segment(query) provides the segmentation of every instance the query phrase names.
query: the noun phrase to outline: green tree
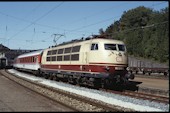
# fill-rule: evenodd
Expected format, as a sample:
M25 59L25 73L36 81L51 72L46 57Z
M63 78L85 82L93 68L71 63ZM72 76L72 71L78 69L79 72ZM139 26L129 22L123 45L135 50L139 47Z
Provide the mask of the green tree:
M153 59L162 62L168 62L169 60L169 11L169 7L164 8L159 11L153 11L152 9L144 7L145 6L142 6L135 8L128 11L125 11L121 17L120 20L116 21L112 24L104 31L106 35L108 35L114 39L123 40L127 46L127 51L128 49L129 54L136 56Z

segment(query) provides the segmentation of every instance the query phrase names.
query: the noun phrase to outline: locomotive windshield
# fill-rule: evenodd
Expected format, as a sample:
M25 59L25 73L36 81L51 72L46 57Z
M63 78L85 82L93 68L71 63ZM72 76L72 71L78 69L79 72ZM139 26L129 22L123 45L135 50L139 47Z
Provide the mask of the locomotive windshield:
M116 44L105 44L104 47L105 45L105 50L118 50L116 48Z
M121 51L125 51L125 45L121 44L104 44L105 50L114 50Z
M119 51L125 51L125 45L118 44L118 47Z

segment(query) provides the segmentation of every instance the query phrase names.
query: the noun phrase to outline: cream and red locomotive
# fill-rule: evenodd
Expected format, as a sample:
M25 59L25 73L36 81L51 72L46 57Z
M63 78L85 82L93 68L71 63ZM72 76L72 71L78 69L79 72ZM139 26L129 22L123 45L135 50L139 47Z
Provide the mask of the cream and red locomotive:
M19 60L25 55L22 55L17 58L16 57L16 62L14 66L16 68L26 68L30 70L30 69L37 72L40 76L43 76L47 78L53 78L57 79L61 78L71 83L78 84L84 84L92 86L112 87L113 86L126 84L129 78L133 80L134 76L129 74L128 73L126 69L128 66L127 55L127 51L125 45L122 41L104 38L96 37L94 38L86 38L84 41L83 39L79 40L75 40L52 47L42 50L44 51L38 52L38 56L39 60L34 62L38 62L36 63L31 63L37 65L39 64L39 68L35 66L35 67L30 65L29 62L23 62L25 63L21 65L26 67L19 67L20 63L21 62L17 60ZM37 57L34 53L30 53L30 57L33 56ZM34 70L26 66L28 63ZM24 56L27 58L28 54Z

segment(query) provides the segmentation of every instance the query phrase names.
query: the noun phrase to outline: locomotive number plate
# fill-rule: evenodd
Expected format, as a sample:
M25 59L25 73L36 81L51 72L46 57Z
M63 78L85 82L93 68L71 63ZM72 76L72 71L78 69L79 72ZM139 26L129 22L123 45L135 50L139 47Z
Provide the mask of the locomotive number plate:
M118 62L122 62L123 58L122 60L122 57L116 57L116 61Z

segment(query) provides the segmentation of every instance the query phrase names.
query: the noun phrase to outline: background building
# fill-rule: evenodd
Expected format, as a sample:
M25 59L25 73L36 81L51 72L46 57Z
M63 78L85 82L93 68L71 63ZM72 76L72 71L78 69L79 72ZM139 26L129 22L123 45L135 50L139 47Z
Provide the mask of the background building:
M1 44L0 45L0 59L5 59L3 58L7 59L7 65L10 66L11 66L15 58L20 55L26 53L34 51L37 51L35 50L28 50L14 49L10 49L7 47Z

